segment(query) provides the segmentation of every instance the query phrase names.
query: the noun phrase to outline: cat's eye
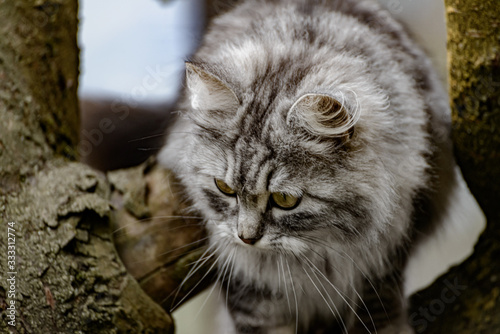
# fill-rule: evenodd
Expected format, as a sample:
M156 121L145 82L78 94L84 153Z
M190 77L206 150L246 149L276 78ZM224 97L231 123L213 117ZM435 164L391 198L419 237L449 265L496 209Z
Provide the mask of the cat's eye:
M235 196L236 194L236 192L223 181L219 179L214 179L217 187L223 194L230 196Z
M279 193L272 193L271 196L272 203L280 209L289 210L296 208L300 202L300 198L287 194L277 192Z

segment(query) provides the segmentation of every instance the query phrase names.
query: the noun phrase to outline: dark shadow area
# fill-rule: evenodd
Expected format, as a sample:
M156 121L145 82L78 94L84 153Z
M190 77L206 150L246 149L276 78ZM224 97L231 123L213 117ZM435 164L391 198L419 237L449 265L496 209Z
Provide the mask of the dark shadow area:
M141 104L134 107L121 103L116 103L116 100L101 98L86 98L80 100L81 116L81 122L80 139L78 147L81 161L99 170L104 171L130 167L142 163L150 156L157 153L163 144L166 130L172 119L172 105L167 103L149 104Z

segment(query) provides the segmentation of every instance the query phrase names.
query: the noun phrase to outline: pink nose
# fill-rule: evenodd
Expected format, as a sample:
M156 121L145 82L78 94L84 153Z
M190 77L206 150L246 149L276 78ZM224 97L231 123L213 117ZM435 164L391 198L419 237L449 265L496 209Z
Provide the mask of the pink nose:
M244 238L243 236L239 236L239 238L246 244L253 245L261 238Z

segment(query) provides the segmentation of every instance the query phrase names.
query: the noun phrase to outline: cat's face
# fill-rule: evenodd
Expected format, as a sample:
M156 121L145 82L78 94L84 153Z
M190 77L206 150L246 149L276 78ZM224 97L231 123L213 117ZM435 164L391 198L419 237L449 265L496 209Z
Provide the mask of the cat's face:
M354 245L375 240L384 227L384 221L391 209L389 179L385 180L384 168L374 151L357 144L362 138L353 127L357 120L357 101L344 92L314 93L304 94L293 92L272 97L261 93L238 95L219 78L198 66L188 64L188 86L191 91L189 120L193 124L189 149L189 172L185 181L195 206L207 219L207 224L212 236L222 249L235 246L265 252L288 252L296 254L318 247L334 247L347 244Z
M227 243L267 250L285 251L298 251L308 247L304 244L317 242L317 232L330 233L338 239L354 237L357 229L361 228L368 214L363 212L362 205L352 206L353 203L362 201L336 182L335 168L328 168L328 162L305 154L303 148L292 142L289 136L278 137L275 142L269 138L252 138L252 136L240 136L236 138L211 138L204 133L196 142L196 158L192 163L197 165L195 174L199 206L203 206L203 211L209 218L209 227L216 239L224 239Z

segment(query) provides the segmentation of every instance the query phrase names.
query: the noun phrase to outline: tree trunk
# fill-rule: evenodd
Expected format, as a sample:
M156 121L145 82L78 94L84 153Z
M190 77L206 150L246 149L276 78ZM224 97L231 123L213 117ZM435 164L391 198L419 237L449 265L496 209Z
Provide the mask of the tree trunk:
M453 138L455 146L455 154L469 187L485 213L488 225L475 248L474 254L464 262L436 280L433 285L413 296L410 319L418 333L456 333L461 334L500 333L500 260L500 172L500 7L497 0L464 1L460 0L445 0L448 36L449 84L450 98L453 120Z
M109 186L104 176L86 166L75 162L79 118L77 98L78 71L77 22L77 0L25 0L0 2L0 245L0 306L1 310L0 333L173 333L172 321L168 314L148 297L126 270L115 251L111 236L110 217Z
M205 232L200 218L186 213L187 204L177 181L171 172L156 165L153 158L138 167L107 173L113 188L112 202L115 208L113 216L114 241L120 255L128 270L150 296L168 312L208 286L212 281L213 274L209 270L209 262L181 285L185 277L204 251Z

